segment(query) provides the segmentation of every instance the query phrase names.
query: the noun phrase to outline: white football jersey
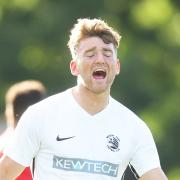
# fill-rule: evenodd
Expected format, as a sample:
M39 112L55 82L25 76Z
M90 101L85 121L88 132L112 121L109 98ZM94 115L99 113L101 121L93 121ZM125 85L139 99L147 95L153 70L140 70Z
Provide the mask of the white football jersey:
M148 171L152 169L160 166L157 150L151 133L143 121L139 119L136 115L120 103L110 97L109 103L105 109L94 115L90 115L83 109L79 105L74 99L70 89L66 91L50 97L30 107L23 115L16 129L14 138L10 145L6 148L5 153L14 160L24 166L29 166L31 163L33 158L35 157L35 164L34 179L37 180L93 180L120 180L129 163L133 166L137 173L141 176Z

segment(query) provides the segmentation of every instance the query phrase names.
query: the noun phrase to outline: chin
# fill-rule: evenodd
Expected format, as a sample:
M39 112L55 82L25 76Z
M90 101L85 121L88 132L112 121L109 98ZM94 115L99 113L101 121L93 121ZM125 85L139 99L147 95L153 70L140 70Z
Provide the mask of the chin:
M97 94L101 94L106 92L109 91L109 88L105 87L95 87L91 89L91 91Z

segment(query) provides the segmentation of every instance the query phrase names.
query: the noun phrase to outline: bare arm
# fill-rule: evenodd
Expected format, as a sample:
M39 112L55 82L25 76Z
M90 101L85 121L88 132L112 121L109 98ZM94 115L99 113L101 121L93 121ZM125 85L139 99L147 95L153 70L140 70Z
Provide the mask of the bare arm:
M10 180L14 179L23 171L25 167L16 162L10 158L6 156L5 156L1 158L0 161L0 180Z
M168 179L164 173L161 169L162 168L156 168L152 170L151 170L143 175L140 179L139 177L139 180L168 180Z

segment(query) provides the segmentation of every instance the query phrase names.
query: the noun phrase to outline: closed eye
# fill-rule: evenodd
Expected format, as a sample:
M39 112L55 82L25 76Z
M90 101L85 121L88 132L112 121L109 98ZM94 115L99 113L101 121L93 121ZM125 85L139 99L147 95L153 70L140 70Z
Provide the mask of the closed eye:
M89 55L86 55L86 57L93 57L95 55L93 54Z
M112 57L111 56L110 54L104 54L104 56L108 57Z
M107 57L111 57L112 55L112 51L110 50L104 50L103 53L103 55Z
M84 52L84 56L87 57L91 58L92 57L95 55L95 49L97 48L94 47L90 49L89 49Z
M91 51L88 52L84 55L87 57L91 57L95 56L95 53Z

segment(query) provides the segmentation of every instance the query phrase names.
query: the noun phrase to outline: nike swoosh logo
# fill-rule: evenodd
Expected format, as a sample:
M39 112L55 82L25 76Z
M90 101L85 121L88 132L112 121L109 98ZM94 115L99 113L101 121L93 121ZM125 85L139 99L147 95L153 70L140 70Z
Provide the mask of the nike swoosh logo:
M61 138L60 139L59 134L56 138L57 141L61 141L70 139L76 137L74 136L63 138Z

